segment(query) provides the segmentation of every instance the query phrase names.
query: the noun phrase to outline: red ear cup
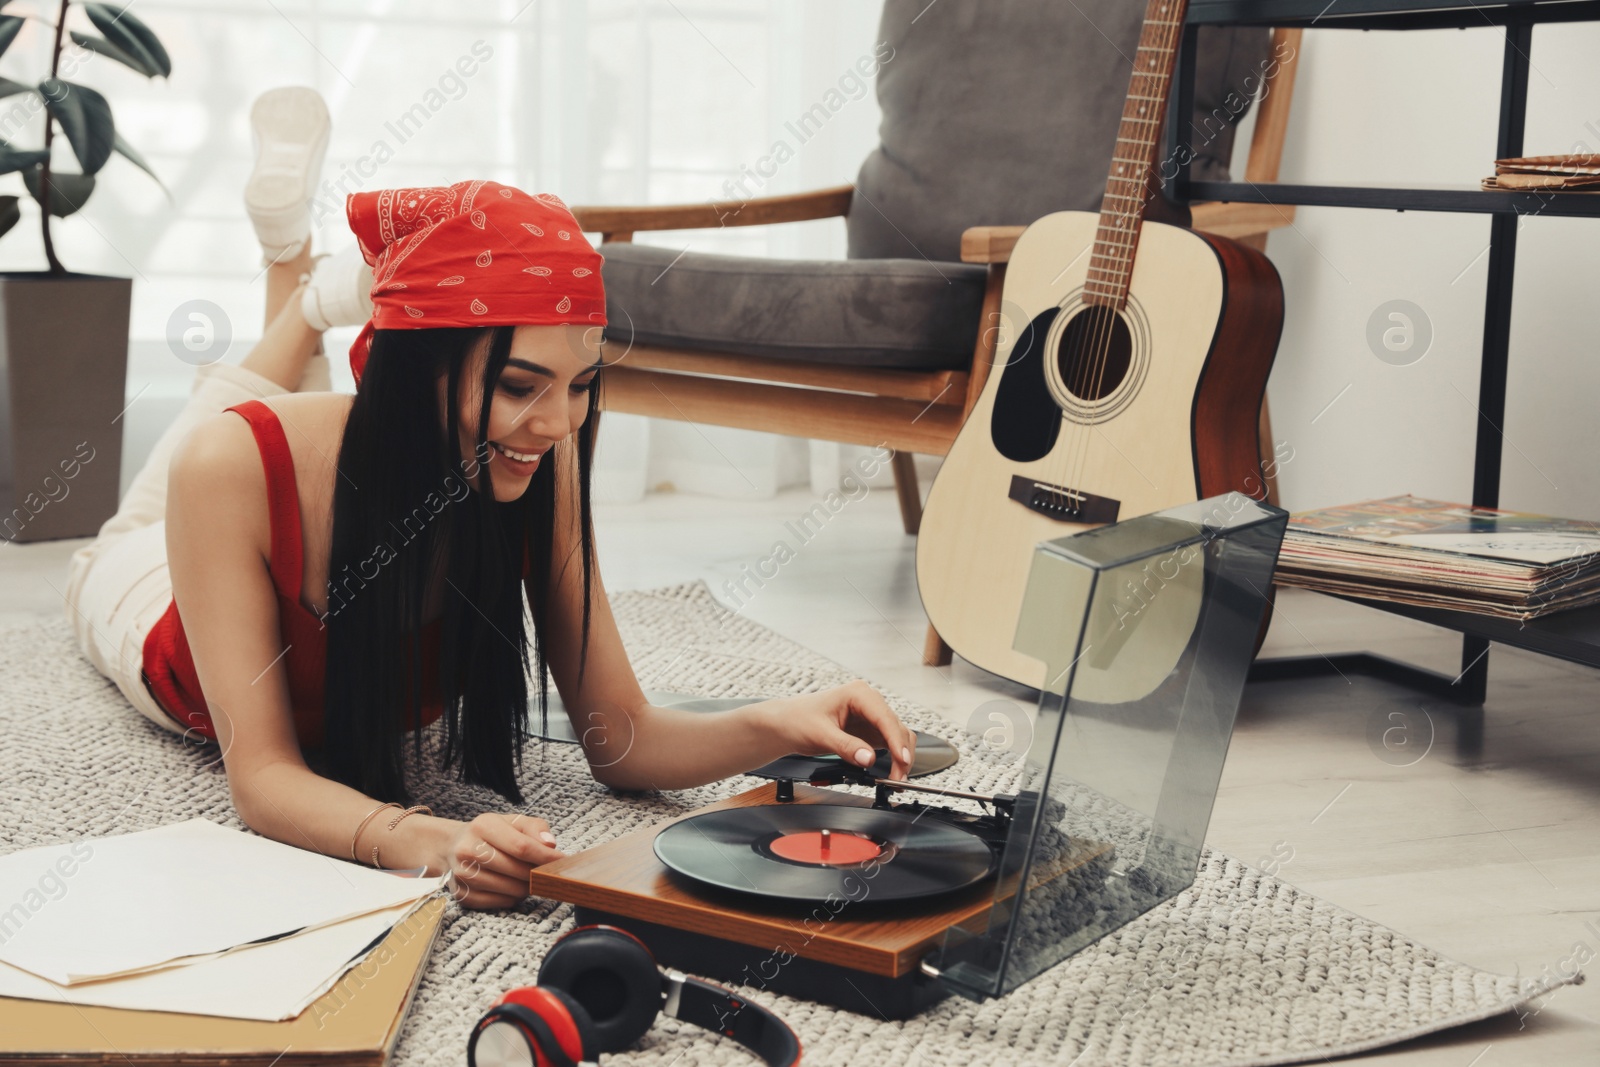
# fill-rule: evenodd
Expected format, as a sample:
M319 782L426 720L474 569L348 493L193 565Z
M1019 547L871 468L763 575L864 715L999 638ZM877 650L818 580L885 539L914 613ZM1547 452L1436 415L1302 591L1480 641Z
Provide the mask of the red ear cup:
M592 1061L600 1050L594 1046L591 1021L582 1005L559 989L528 986L507 991L474 1030L468 1049L472 1067L567 1067L580 1061Z
M644 1035L658 1015L662 1000L662 976L649 950L633 936L610 926L581 927L560 938L546 955L538 973L539 986L565 992L582 1007L592 1025L595 1053L620 1051L630 1047Z

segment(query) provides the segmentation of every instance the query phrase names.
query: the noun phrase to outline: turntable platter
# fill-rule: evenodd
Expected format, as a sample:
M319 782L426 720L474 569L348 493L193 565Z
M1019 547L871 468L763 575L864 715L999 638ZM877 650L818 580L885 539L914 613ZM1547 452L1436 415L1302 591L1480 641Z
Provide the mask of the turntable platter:
M938 896L976 884L994 872L995 854L979 836L947 823L905 812L834 804L782 804L719 810L685 818L664 828L654 839L654 853L669 869L696 882L734 892L790 902L823 902L831 899L899 901Z

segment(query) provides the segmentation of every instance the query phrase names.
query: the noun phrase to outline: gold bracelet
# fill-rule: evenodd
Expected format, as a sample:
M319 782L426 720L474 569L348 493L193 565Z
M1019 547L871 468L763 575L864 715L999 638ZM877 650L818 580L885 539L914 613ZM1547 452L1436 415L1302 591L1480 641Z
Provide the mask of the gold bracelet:
M410 814L420 812L430 815L434 814L430 808L424 805L415 805L402 811L391 819L387 824L386 829L393 831L400 821ZM372 865L376 868L382 868L379 859L379 845L374 845L372 849Z
M356 855L356 845L360 832L373 817L380 811L389 806L400 807L397 803L387 802L370 811L358 825L352 837L350 848L350 855L352 862L360 863Z

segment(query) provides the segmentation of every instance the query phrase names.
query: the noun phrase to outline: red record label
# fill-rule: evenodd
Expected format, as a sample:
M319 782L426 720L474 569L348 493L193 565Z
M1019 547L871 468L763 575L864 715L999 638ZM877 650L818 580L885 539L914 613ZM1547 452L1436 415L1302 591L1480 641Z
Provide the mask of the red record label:
M782 835L769 842L767 847L777 856L793 862L833 866L846 866L860 864L877 857L883 852L881 846L868 838L849 832L835 832L827 829L812 831L800 831Z

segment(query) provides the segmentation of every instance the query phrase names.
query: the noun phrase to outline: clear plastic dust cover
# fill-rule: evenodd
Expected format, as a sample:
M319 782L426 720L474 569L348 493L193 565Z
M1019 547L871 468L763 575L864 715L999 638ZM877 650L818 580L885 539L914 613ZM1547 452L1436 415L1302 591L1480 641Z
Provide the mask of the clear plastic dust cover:
M951 931L924 964L953 990L973 997L1000 996L1192 885L1244 684L1268 605L1271 580L1288 513L1236 493L1200 501L1036 545L1012 647L1046 664L1032 736L1023 755L1011 826L1003 847L992 906L983 917Z

